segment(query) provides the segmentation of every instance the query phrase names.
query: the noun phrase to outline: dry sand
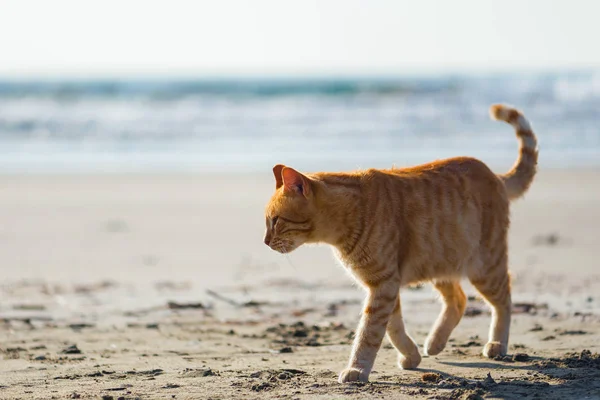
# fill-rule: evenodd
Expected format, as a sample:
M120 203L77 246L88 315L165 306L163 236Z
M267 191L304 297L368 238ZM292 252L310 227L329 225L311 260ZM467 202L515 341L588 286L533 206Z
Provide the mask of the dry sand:
M600 398L600 234L600 171L542 171L525 199L513 204L510 253L515 307L509 358L488 361L480 356L491 316L468 283L469 309L442 355L425 358L417 371L401 371L396 365L396 353L385 340L368 384L340 385L335 381L349 354L352 332L358 320L363 295L333 259L327 247L306 247L286 257L272 252L262 242L264 224L262 209L273 188L270 176L194 175L152 176L0 176L0 232L2 276L0 283L0 398L124 398L214 398L489 398ZM430 286L402 291L403 308L408 329L421 344L440 307Z

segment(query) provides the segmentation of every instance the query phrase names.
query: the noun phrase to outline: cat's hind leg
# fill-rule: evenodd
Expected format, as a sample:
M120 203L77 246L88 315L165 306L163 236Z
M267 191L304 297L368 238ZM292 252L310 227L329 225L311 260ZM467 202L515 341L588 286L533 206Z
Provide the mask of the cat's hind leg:
M421 360L421 356L419 352L418 347L412 338L406 332L402 316L400 298L399 296L396 300L394 308L387 326L387 337L399 353L398 362L399 366L403 369L413 369L417 367Z
M511 301L510 278L507 266L507 257L505 253L497 263L484 274L482 274L475 278L470 278L471 282L489 304L492 310L492 319L489 334L489 339L483 351L483 355L487 357L492 358L505 355L507 351L511 318L511 309L512 305Z
M442 309L425 342L425 354L430 355L435 355L440 353L445 347L449 338L451 333L460 321L466 308L467 299L458 281L437 281L433 283L435 288L440 292L443 304Z

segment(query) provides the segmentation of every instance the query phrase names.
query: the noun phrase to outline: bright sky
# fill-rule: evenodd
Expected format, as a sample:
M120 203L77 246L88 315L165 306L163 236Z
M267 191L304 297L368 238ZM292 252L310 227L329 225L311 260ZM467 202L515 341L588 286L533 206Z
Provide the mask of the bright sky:
M600 66L600 0L553 1L549 0L372 0L199 0L195 1L105 0L100 1L62 0L0 0L0 76L44 77L95 76L182 75L315 74L397 74L429 71L497 70Z

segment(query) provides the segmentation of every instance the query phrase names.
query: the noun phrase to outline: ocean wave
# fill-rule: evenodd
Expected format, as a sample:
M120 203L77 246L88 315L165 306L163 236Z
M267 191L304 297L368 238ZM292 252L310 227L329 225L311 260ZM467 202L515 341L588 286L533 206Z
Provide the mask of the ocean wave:
M67 100L89 97L111 98L115 97L136 98L146 98L158 100L173 100L193 96L260 97L303 96L307 95L318 96L390 95L427 94L447 92L458 90L458 86L453 82L446 80L424 80L360 79L330 79L252 80L187 80L111 81L40 81L36 82L0 81L0 97L18 98L27 97L42 97Z
M510 161L515 157L517 144L508 126L490 121L487 110L490 104L500 102L513 104L524 110L538 132L544 160L554 159L564 163L592 160L600 151L600 102L599 75L564 73L462 77L382 79L231 80L60 82L0 82L0 157L14 169L41 168L46 165L51 169L62 162L70 166L87 163L110 163L111 159L157 168L177 165L223 167L228 164L253 168L279 160L295 160L302 165L333 163L343 165L369 166L375 159L386 165L456 155L489 156L490 152Z

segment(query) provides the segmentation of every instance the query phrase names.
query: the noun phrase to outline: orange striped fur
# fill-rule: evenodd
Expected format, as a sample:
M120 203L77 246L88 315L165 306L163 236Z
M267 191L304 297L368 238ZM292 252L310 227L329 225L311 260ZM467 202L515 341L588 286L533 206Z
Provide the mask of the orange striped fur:
M276 191L266 208L266 244L278 252L288 253L305 243L326 243L333 246L340 261L367 291L367 297L347 368L339 376L339 382L367 381L385 332L399 354L399 366L407 369L417 367L421 360L420 350L404 328L399 293L399 287L430 280L441 295L443 308L424 345L424 354L435 355L443 350L452 331L460 321L466 306L466 298L460 286L460 279L467 276L493 309L488 342L482 351L487 358L506 354L509 334L511 306L510 279L507 264L507 232L509 225L509 200L522 196L530 185L535 174L537 161L536 138L527 120L518 110L502 105L493 105L490 110L492 118L507 122L515 128L520 144L519 157L513 168L505 175L495 175L481 160L465 157L448 159L408 168L384 170L373 169L346 173L321 173L303 174L283 165L275 166Z

